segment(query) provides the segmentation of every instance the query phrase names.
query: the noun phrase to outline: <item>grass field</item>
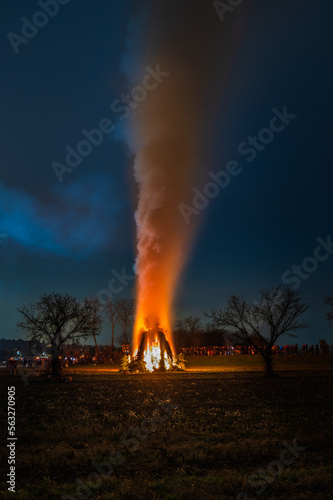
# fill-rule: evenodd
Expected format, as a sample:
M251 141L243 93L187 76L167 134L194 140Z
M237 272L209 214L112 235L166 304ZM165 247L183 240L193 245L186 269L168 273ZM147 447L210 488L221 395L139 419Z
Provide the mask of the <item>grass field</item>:
M229 355L227 356L196 356L186 357L187 362L186 367L191 370L203 368L204 369L219 369L226 371L263 370L264 366L261 355ZM318 355L303 354L299 355L282 355L273 357L273 365L276 371L292 370L314 370L333 369L333 355Z
M266 381L257 370L220 372L194 372L163 374L124 374L73 370L73 383L54 384L41 377L30 378L26 387L19 375L11 377L6 369L0 371L4 402L7 385L16 385L17 437L17 496L7 493L5 482L7 450L2 446L2 465L1 499L18 498L22 500L76 498L141 500L146 499L236 499L243 500L255 498L288 499L333 499L332 407L333 399L333 378L326 359L321 361L322 369L306 361L307 371L300 371L301 364L290 360L286 371L280 371L280 377ZM6 406L1 404L1 442L6 440ZM303 450L285 451L294 444ZM194 358L192 368L198 368L199 358ZM281 457L288 457L285 465L281 461ZM104 470L108 476L96 476Z
M192 356L186 357L186 367L187 371L205 371L209 372L214 371L228 372L241 371L263 371L264 367L261 355L225 355L223 356ZM305 354L303 355L283 355L274 357L274 367L277 372L283 371L306 370L333 370L333 354L325 355L313 355ZM94 365L77 365L65 371L68 373L95 373L93 372L104 373L117 372L120 368L120 363L116 364Z

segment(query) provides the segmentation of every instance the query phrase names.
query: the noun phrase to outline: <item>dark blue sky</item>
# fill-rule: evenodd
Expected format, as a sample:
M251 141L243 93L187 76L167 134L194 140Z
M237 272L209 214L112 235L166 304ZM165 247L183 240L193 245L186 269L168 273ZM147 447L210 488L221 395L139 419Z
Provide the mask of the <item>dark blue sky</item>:
M107 287L110 279L123 270L132 277L135 254L132 160L124 143L120 141L118 128L93 149L72 172L63 174L63 182L59 183L51 164L56 161L64 164L67 145L74 148L84 137L81 131L95 129L103 118L116 118L109 105L127 90L127 81L122 71L129 26L141 9L141 2L71 0L26 43L20 43L16 54L7 36L10 31L21 36L23 15L30 20L40 8L38 2L17 1L1 3L0 27L2 76L0 90L2 115L1 128L0 233L7 236L0 239L1 272L0 281L1 337L18 338L16 307L35 300L43 293L54 291L93 296ZM223 23L217 18L222 30L234 22L238 41L231 51L220 101L216 105L215 122L209 126L208 152L202 160L213 172L220 172L230 160L237 160L242 170L198 216L200 228L179 291L176 307L178 316L190 314L202 315L202 311L222 306L230 293L241 293L254 301L260 289L283 283L282 275L314 254L319 236L325 242L333 232L331 198L333 176L331 166L332 45L331 26L333 7L329 0L316 5L307 0L290 2L254 0L250 6L245 2L226 15ZM333 344L332 328L328 327L325 316L324 295L332 295L333 254L320 262L306 261L317 269L300 282L311 307L305 316L309 328L300 334L299 342L314 342L323 337ZM240 154L238 145L269 125L274 107L281 112L286 105L288 112L297 116L249 163L250 154ZM130 296L134 291L134 280L125 278L121 296ZM203 190L209 176L203 176L196 188ZM109 341L107 323L101 342Z

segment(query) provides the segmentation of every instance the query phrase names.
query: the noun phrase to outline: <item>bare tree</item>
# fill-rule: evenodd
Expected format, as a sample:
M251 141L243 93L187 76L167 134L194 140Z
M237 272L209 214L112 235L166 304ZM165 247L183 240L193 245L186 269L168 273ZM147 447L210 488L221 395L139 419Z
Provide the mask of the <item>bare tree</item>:
M200 338L203 332L203 328L201 324L201 318L196 316L189 316L183 319L177 320L176 325L176 332L181 335L183 341L186 339L190 341L191 344L197 347L200 343Z
M124 331L122 331L120 335L119 335L117 339L119 343L123 346L124 345L129 345L130 343L128 339L127 333L126 335Z
M95 347L95 355L98 360L99 353L99 349L96 337L101 333L102 327L102 320L100 315L101 305L99 299L95 297L89 297L86 299L89 304L91 308L92 313L91 316L91 326L92 334L94 339Z
M204 328L202 337L205 346L211 346L226 345L232 341L230 333L223 329L219 328L212 322L207 322Z
M188 334L193 335L197 334L202 332L201 319L200 317L194 316L189 316L184 319L184 321L185 327Z
M196 316L189 316L185 318L177 320L176 324L176 328L184 331L184 333L191 335L202 331L201 320L201 318Z
M223 310L218 310L214 309L206 315L212 319L217 326L224 327L235 330L235 336L242 340L248 340L262 356L265 363L265 374L268 378L274 376L272 362L272 348L279 337L285 334L292 337L297 337L292 332L305 328L305 324L298 321L299 316L307 310L309 305L303 301L304 297L302 292L297 291L290 287L283 287L279 286L268 290L264 290L260 292L261 298L259 303L249 303L241 297L233 295L228 299L227 307Z
M114 345L114 337L116 325L118 324L120 320L120 316L123 305L123 300L118 297L114 299L110 296L106 301L104 309L107 316L110 322L111 326L111 348L113 351Z
M327 313L327 319L329 323L329 324L333 324L333 297L325 297L325 299L324 303L329 306L330 306L330 310Z
M120 311L119 320L120 323L122 327L122 341L123 339L126 345L128 342L128 332L132 325L133 321L133 317L135 308L133 299L122 299L122 306Z
M329 352L329 346L326 340L327 339L319 339L320 351L323 354L328 354Z
M84 340L92 336L92 323L91 319L93 315L92 305L87 298L80 303L76 298L68 294L59 294L53 293L48 295L44 294L37 302L17 309L23 318L16 325L25 332L28 339L31 343L35 341L45 342L51 345L52 359L52 376L58 376L61 371L60 355L62 347L70 341L74 343ZM98 324L102 322L101 318L97 316L96 319L95 332L98 333Z

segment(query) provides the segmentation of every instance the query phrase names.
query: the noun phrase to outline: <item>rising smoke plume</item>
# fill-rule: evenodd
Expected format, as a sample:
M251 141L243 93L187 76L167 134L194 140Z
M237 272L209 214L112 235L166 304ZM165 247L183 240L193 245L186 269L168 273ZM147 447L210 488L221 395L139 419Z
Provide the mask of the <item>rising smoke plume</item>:
M180 203L191 204L193 196L192 190L198 183L200 172L198 153L202 158L209 141L209 135L217 105L223 105L223 83L227 76L227 64L234 42L238 38L233 29L235 12L222 23L212 3L204 0L160 0L146 5L138 23L133 22L129 46L130 55L125 64L137 69L131 83L134 87L140 80L138 68L143 72L145 67L158 68L168 74L155 90L149 91L145 100L138 104L130 119L129 143L135 155L134 174L138 190L137 207L135 217L137 228L137 256L136 263L137 285L137 305L134 332L134 350L138 347L141 330L148 320L150 327L158 324L167 331L167 337L172 346L170 335L172 319L172 310L177 284L187 258L195 228L195 223L186 225L179 209Z

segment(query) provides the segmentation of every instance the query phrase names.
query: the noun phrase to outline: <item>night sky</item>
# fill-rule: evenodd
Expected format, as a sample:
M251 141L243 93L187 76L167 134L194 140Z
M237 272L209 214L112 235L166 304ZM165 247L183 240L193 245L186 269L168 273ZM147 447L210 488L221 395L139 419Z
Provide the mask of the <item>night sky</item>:
M128 55L128 36L144 8L144 2L70 0L33 36L24 43L9 41L8 32L22 36L23 16L31 20L40 7L36 1L1 2L1 110L0 253L1 257L0 298L1 315L0 338L20 338L23 334L15 327L19 316L15 308L34 301L45 292L68 292L78 296L95 296L111 282L120 297L134 297L135 225L135 189L132 172L133 158L123 139L119 115L110 109L111 104L128 90L128 75L136 63ZM254 0L240 4L221 21L211 2L211 9L221 30L232 30L228 59L213 122L209 124L202 161L207 166L196 187L201 193L209 179L208 171L221 172L232 159L239 163L240 171L200 213L192 215L190 223L197 221L199 228L178 292L175 308L178 317L192 314L201 316L213 307L223 307L230 293L242 294L252 301L258 298L258 290L288 282L303 289L311 307L304 316L309 328L301 333L298 342L316 343L320 337L333 344L333 330L326 322L324 296L332 294L333 250L330 240L332 233L332 189L333 175L331 165L332 48L331 25L333 6L330 1L295 0L291 2ZM112 120L116 127L70 172L65 172L60 183L52 166L54 162L65 163L66 146L74 148L85 138L82 131L96 128L105 117ZM257 136L284 107L292 117L282 130L273 134L260 133L266 144L250 151L249 136ZM152 42L156 27L149 36L140 40L142 50ZM110 342L106 321L100 343ZM323 241L327 248L315 253ZM300 266L296 280L293 265ZM280 120L273 123L282 129ZM217 56L216 65L222 64Z

